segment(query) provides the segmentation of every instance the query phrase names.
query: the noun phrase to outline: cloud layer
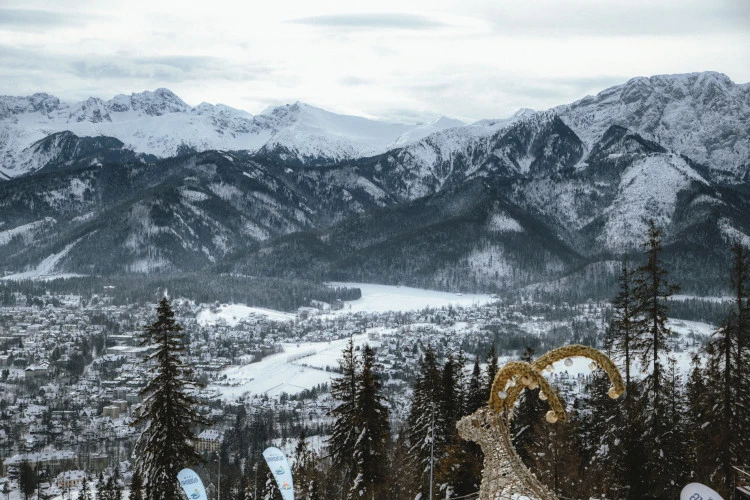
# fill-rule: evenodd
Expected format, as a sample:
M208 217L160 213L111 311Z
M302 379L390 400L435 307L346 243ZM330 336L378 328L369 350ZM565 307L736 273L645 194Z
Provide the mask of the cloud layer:
M122 5L82 0L6 0L0 13L0 94L25 95L44 90L67 101L168 87L192 105L203 101L220 102L256 113L270 105L302 100L333 111L412 122L430 120L442 114L469 120L507 116L520 107L543 109L580 98L636 76L709 70L725 72L736 82L748 82L750 73L750 3L745 0L659 0L612 3L598 0L530 0L526 1L432 0L362 2L279 0L262 5L216 0L210 3L132 0Z

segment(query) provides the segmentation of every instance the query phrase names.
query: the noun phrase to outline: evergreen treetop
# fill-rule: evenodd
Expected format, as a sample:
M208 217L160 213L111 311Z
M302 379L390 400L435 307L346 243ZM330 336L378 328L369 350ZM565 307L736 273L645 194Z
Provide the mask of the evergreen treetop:
M203 461L194 447L195 437L192 429L196 426L207 426L212 423L197 413L197 402L190 392L198 386L190 369L184 366L180 355L185 349L183 328L177 323L168 300L163 297L157 308L157 320L145 328L141 336L141 346L154 346L155 351L146 358L147 370L152 378L141 392L144 399L138 415L132 425L146 425L137 443L137 468L144 475L147 497L169 500L181 498L181 488L177 479L178 472L183 468Z

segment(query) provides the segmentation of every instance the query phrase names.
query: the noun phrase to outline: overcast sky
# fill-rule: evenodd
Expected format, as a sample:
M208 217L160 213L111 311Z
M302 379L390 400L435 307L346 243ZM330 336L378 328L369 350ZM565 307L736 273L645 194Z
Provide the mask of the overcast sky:
M3 0L0 4L0 95L26 95L43 90L69 102L93 96L109 99L117 94L167 87L193 106L201 102L224 103L256 114L268 106L300 100L329 110L406 122L425 121L443 115L465 119L505 117L520 107L544 109L584 97L636 76L713 70L725 73L738 84L750 81L750 0L397 0L269 0L234 2L223 1L99 0Z

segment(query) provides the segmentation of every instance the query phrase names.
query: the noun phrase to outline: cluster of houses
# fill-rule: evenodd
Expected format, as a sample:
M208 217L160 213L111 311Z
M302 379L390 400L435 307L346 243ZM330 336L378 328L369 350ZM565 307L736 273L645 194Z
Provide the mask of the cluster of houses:
M103 299L83 305L79 297L59 297L42 307L19 304L0 308L0 454L3 476L9 476L25 460L55 476L59 488L76 488L85 473L92 474L130 462L139 431L130 425L141 401L141 391L148 380L144 360L155 348L142 342L143 326L155 321L154 307L131 305L118 307ZM391 409L391 419L403 422L408 415L410 390L426 345L435 347L441 357L462 352L483 352L495 337L512 333L536 335L581 324L595 333L603 328L604 305L534 309L520 304L434 309L410 312L335 314L308 309L292 321L274 321L257 314L231 322L219 319L211 323L198 323L198 312L206 307L184 301L173 301L177 321L184 327L189 339L186 360L200 381L206 383L221 379L224 368L254 362L280 350L281 342L327 342L366 332L377 349L377 359ZM217 423L199 434L196 445L203 454L219 451L224 432L234 424L237 405L244 405L249 415L260 412L289 412L310 425L330 423L329 409L335 404L328 392L318 390L303 398L279 394L253 394L234 402L223 402L217 390L203 389L196 392L200 412ZM574 387L578 382L562 375L559 382ZM474 360L473 353L466 356L467 369ZM305 357L288 362L305 365ZM334 376L338 366L324 368Z

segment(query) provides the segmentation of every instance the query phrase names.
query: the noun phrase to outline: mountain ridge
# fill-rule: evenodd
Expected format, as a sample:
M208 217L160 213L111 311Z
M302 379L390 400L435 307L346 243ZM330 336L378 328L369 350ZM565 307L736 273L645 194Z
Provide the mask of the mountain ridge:
M33 173L0 182L0 272L29 278L48 262L48 272L83 274L175 273L209 270L253 275L347 281L373 280L455 290L498 290L530 286L576 274L593 288L617 283L611 261L638 254L647 219L653 218L664 231L665 261L677 271L688 290L716 291L715 269L721 267L727 245L735 240L750 242L750 192L741 160L736 171L717 168L709 162L729 148L742 159L742 149L733 146L745 131L736 131L699 161L682 151L697 144L683 129L680 140L663 140L675 109L686 116L705 115L712 125L728 105L727 123L708 127L703 143L745 118L736 98L743 92L716 74L675 76L669 91L665 90L668 78L636 79L565 107L535 112L524 109L511 118L447 128L373 156L349 158L305 156L281 139L258 151L198 150L185 147L169 159L135 153L115 137L84 137L66 131L47 135L26 149ZM339 116L300 103L269 110L264 121L306 129ZM199 105L197 113L220 120L236 117L223 108ZM141 113L162 113L181 105L170 97L166 106L138 105ZM37 96L29 109L54 110L54 100ZM666 115L664 119L641 113L654 101ZM683 96L677 106L669 96L676 92Z

